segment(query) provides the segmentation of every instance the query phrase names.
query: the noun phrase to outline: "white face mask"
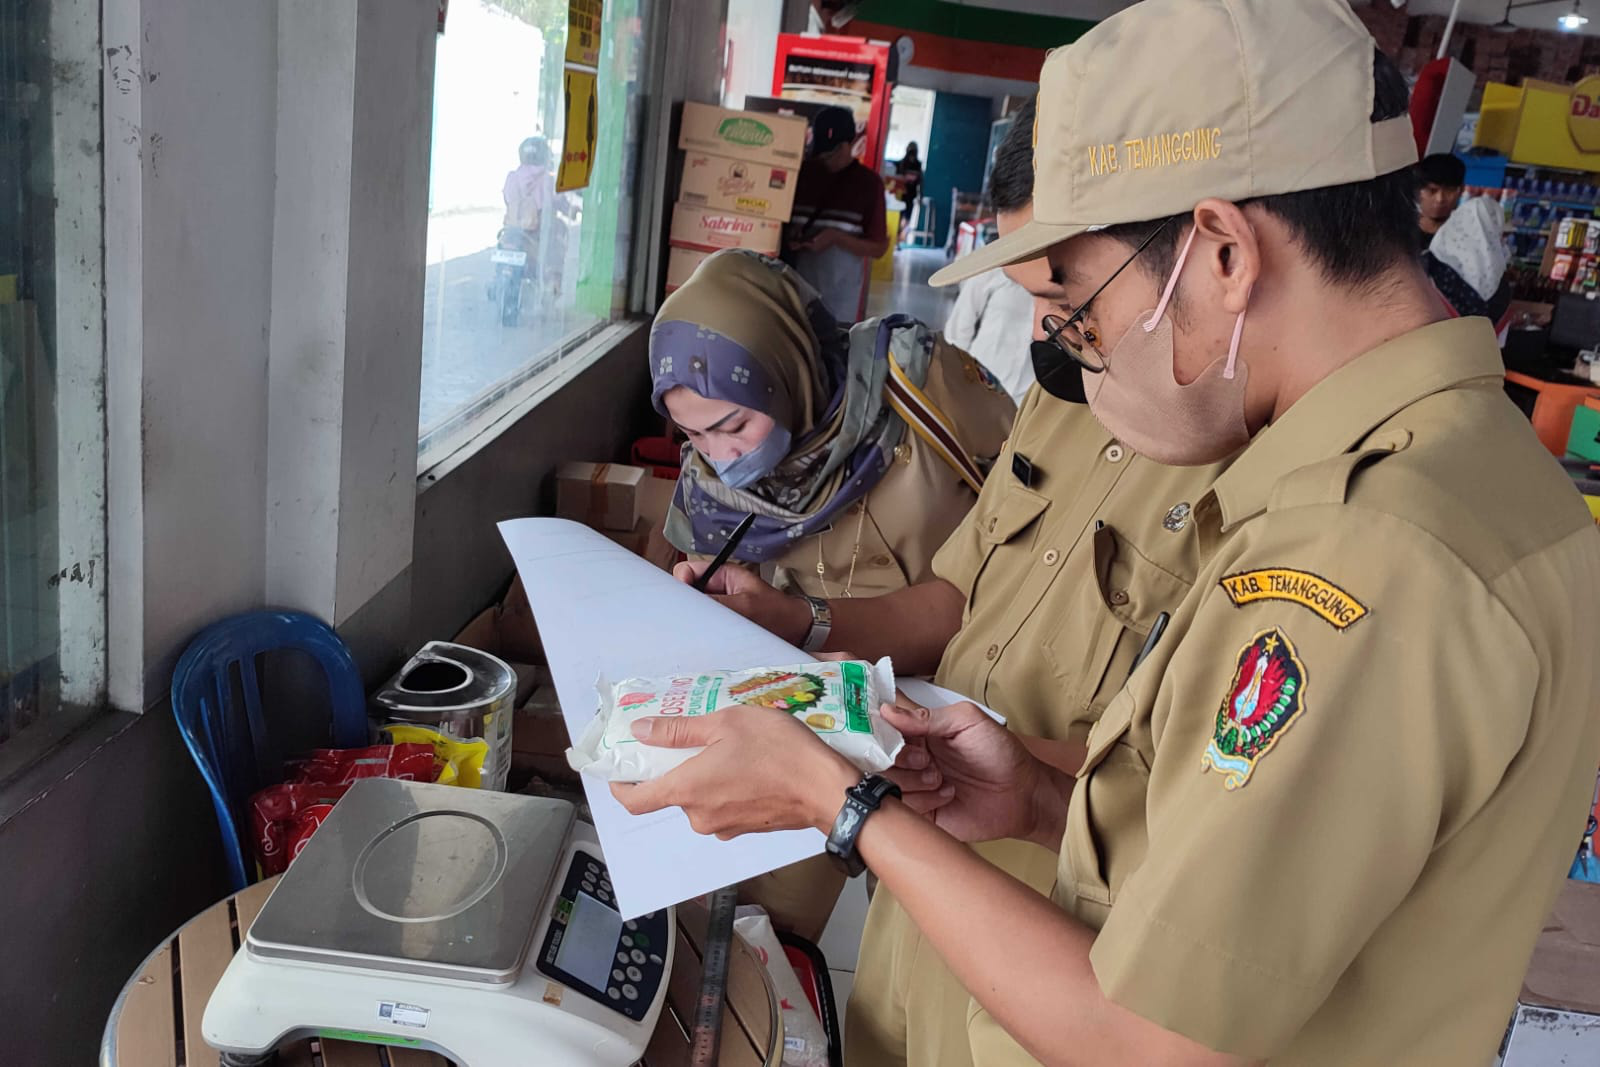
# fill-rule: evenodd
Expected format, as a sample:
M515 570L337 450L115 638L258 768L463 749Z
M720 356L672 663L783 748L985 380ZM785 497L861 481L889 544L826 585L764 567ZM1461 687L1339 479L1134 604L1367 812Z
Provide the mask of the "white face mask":
M1166 312L1197 231L1191 230L1156 309L1138 317L1106 358L1104 372L1083 375L1086 398L1092 413L1110 433L1136 452L1159 463L1178 466L1199 466L1226 458L1248 442L1250 435L1245 416L1245 393L1249 368L1237 359L1245 313L1238 315L1227 356L1210 364L1188 386L1177 383L1174 370L1174 324Z

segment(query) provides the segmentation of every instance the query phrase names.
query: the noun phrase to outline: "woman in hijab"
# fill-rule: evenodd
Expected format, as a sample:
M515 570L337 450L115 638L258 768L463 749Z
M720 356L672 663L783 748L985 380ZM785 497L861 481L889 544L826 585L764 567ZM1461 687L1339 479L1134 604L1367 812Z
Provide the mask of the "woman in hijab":
M1485 196L1463 201L1438 228L1423 255L1424 265L1436 288L1459 316L1483 316L1495 323L1497 330L1511 303L1509 280L1505 277L1508 254L1502 238L1503 216L1500 204Z
M663 303L652 328L649 357L655 408L682 427L690 442L666 526L667 540L689 555L713 556L746 513L758 518L732 557L753 564L772 564L779 588L821 598L883 594L931 577L934 554L975 501L983 475L1009 433L1015 405L986 370L919 322L901 315L868 320L848 328L838 323L803 278L782 262L742 249L712 255Z

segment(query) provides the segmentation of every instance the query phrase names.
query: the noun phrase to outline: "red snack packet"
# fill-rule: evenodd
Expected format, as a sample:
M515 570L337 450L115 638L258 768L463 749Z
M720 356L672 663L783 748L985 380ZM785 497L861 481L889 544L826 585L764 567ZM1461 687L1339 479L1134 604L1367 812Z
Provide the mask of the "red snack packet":
M281 874L336 802L349 788L349 784L287 783L266 788L253 795L250 802L250 814L253 836L253 849L263 877Z
M300 758L287 761L285 782L292 783L346 784L360 779L377 777L433 783L437 777L436 759L432 745L417 743L392 745L380 745L357 749L317 749Z
M263 877L283 873L353 782L361 779L382 777L431 783L437 779L438 765L432 744L408 743L345 750L319 749L286 763L286 783L266 788L252 796L249 807L254 852Z

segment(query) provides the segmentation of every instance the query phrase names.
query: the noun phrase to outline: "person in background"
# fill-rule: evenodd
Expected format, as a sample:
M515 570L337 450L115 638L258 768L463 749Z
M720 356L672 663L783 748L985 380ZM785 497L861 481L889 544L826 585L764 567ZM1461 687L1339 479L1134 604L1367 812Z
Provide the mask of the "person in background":
M904 155L895 165L895 173L902 181L901 198L905 206L903 213L902 229L908 232L914 228L921 195L923 171L923 164L919 156L919 147L916 141L908 142Z
M729 565L712 578L711 591L723 604L809 652L848 653L870 659L888 655L902 674L935 675L936 682L1000 710L1042 759L1071 767L1082 754L1084 737L1122 683L1160 614L1173 612L1194 579L1199 554L1190 511L1227 464L1169 468L1137 455L1095 421L1086 405L1082 373L1044 333L1039 320L1067 301L1065 289L1043 255L1004 267L1005 274L1034 297L1032 345L1045 380L1026 395L1002 455L973 509L935 557L931 579L881 597L834 598L819 606L775 590L751 570ZM973 1063L971 1048L1011 1042L961 984L888 889L880 885L872 899L845 1021L846 1067L950 1067ZM1012 125L997 151L991 193L1007 207L996 218L1002 240L1033 221L1033 124L1031 111ZM837 893L812 863L808 887L787 870L755 880L748 894L821 927ZM983 842L974 851L1040 893L1048 893L1056 878L1056 854L1023 840ZM688 562L674 573L692 582L706 564ZM831 624L825 633L814 622L824 612Z
M545 214L555 198L554 175L550 168L550 150L544 138L536 136L524 139L519 146L519 166L508 173L503 186L503 198L505 205L504 226L524 230L528 235L535 235L539 230Z
M1418 179L1419 245L1423 250L1460 203L1465 180L1465 163L1452 154L1435 154L1423 158L1417 166Z
M1509 257L1502 236L1503 216L1500 204L1486 197L1476 197L1463 202L1437 230L1423 255L1423 263L1433 284L1459 316L1482 316L1497 324L1509 309L1511 298L1509 281L1504 274Z
M963 281L944 328L945 338L972 355L995 376L1020 407L1035 379L1029 350L1040 315L1034 313L1034 295L1006 271L990 271ZM1035 106L1030 100L1016 115L1008 134L997 149L991 168L987 200L1001 230L1008 232L1027 219L1021 216L1031 213L1033 156L1031 138ZM1041 259L1031 263L1032 270L1048 272Z
M793 215L786 237L784 257L820 295L824 304L845 322L856 322L862 314L871 261L884 254L888 245L883 178L855 159L853 148L856 137L855 117L846 107L824 107L812 120L810 151L798 177Z

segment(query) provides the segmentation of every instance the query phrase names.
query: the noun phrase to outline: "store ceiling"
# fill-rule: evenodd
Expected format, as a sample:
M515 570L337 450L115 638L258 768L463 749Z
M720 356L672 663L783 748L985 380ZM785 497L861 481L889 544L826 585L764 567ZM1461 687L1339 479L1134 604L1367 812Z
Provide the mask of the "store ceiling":
M1062 17L1101 19L1131 5L1134 0L948 0L963 5ZM1571 0L1551 0L1543 5L1511 11L1510 19L1515 25L1532 29L1557 30L1556 17L1571 9ZM1505 0L1462 0L1459 17L1462 21L1487 25L1499 22L1506 11ZM1410 0L1405 6L1409 14L1420 15L1435 14L1448 15L1453 0ZM1581 0L1581 9L1592 21L1578 32L1600 36L1600 0ZM1393 0L1352 0L1353 6L1364 6L1368 3L1389 5Z
M1553 31L1558 30L1556 18L1572 9L1572 0L1552 0L1548 3L1510 11L1510 21L1518 27ZM1462 0L1459 16L1460 21L1483 24L1497 24L1506 13L1506 0ZM1413 15L1439 14L1448 16L1453 0L1410 0L1405 9ZM1577 32L1587 35L1600 36L1600 0L1580 0L1580 11L1592 20ZM1388 4L1392 0L1370 0L1375 4Z

